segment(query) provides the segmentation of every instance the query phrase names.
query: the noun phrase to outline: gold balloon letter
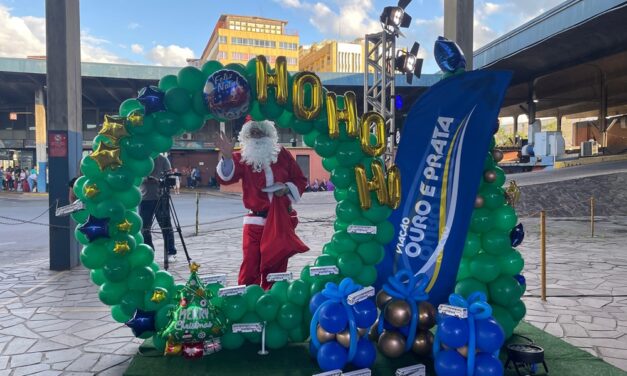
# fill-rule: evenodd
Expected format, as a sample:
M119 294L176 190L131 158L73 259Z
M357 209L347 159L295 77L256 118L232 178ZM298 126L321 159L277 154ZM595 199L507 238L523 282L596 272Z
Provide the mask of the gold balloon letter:
M371 167L373 176L372 180L368 181L365 169L362 164L355 167L355 173L361 209L366 210L372 206L370 192L375 191L380 204L389 206L395 210L400 204L400 196L401 190L399 169L393 165L388 172L388 178L386 183L383 162L376 160L371 163Z
M276 99L278 104L284 104L287 102L288 94L288 75L286 58L282 56L276 58L275 74L268 74L268 65L265 56L259 55L256 60L256 81L257 99L261 104L265 104L267 100L267 90L269 86L277 88L276 93Z
M345 93L344 98L344 109L340 110L337 109L337 98L335 93L331 92L327 93L326 103L327 109L327 116L329 131L329 137L334 138L339 138L339 121L345 121L346 124L347 134L352 137L356 137L358 129L358 116L357 111L356 96L354 92L350 91Z
M367 112L362 116L360 138L361 147L364 152L365 153L371 156L381 156L386 150L385 120L378 112ZM370 145L370 128L371 124L374 124L375 130L375 134L377 142L375 146Z
M300 72L294 77L293 88L293 104L294 112L299 119L306 120L311 120L316 118L319 114L322 108L323 95L321 82L318 76L311 72ZM310 102L309 106L305 106L305 90L306 84L309 84L311 88Z

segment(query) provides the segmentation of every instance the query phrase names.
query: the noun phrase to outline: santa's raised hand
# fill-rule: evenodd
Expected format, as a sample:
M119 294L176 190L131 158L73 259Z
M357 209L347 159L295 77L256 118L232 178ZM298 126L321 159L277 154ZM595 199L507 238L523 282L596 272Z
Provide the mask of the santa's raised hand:
M224 158L228 159L232 158L234 146L234 142L226 136L225 132L221 131L217 138L215 142L216 146L219 148Z

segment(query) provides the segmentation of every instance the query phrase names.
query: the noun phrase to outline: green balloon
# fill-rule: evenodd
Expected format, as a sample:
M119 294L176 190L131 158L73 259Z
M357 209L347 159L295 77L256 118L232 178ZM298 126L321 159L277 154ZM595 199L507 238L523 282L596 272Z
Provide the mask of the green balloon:
M189 91L184 88L180 87L175 87L168 90L165 94L164 102L167 110L178 114L182 114L190 110L192 105L191 100L191 95Z
M336 157L330 157L328 158L323 158L322 161L322 165L325 170L329 172L331 172L339 166L339 164Z
M138 125L127 124L126 128L131 135L142 135L151 134L154 130L154 114L153 114L142 117L142 123ZM123 138L121 141L125 140Z
M466 238L463 252L463 256L469 258L474 257L480 251L482 246L481 243L481 238L478 234L469 231Z
M508 310L511 316L516 323L520 321L526 314L526 307L523 301L519 299L515 303L510 305L508 308Z
M500 187L504 185L506 179L504 170L503 169L499 167L495 167L494 170L496 174L496 179L493 185Z
M211 118L208 107L205 101L204 93L198 92L192 95L192 107L195 113L200 116L204 119L208 119Z
M176 309L176 305L172 304L168 304L158 309L155 315L155 326L158 331L162 330L168 326L171 316L172 312Z
M345 222L340 220L336 220L334 223L334 230L335 232L340 231L346 231L348 227L349 224Z
M362 261L366 265L375 265L382 261L384 257L385 253L384 247L376 241L370 241L365 243L359 244L356 251Z
M522 270L524 266L524 261L520 253L516 250L510 248L509 252L505 253L498 258L501 269L503 274L510 275L515 275L519 274Z
M471 259L469 267L471 275L476 279L482 282L487 283L492 281L497 278L500 273L500 266L498 261L495 256L485 253L480 253Z
M267 90L267 99L265 104L260 104L260 109L263 114L269 119L276 120L281 116L284 111L283 107L277 103L276 98L276 88L270 86Z
M151 247L145 244L139 244L133 251L129 253L128 258L130 265L135 268L145 266L149 266L153 263L154 259L154 252Z
M472 278L467 278L457 282L455 288L455 293L462 296L463 298L467 299L469 295L473 293L478 291L483 293L489 296L487 286L483 283Z
M497 165L493 157L491 152L488 152L484 161L484 171L487 170L493 170Z
M360 233L352 232L348 234L357 242L360 243L364 243L374 239L375 234L369 233ZM361 217L359 217L350 223L351 226L361 226L357 228L370 228L374 227L373 223L366 219Z
M249 113L253 120L258 121L260 121L265 120L265 116L261 111L260 105L258 101L255 100L250 104Z
M505 205L495 211L493 215L495 220L495 227L500 230L509 232L513 228L515 227L518 221L517 215L514 209L510 206Z
M136 99L127 99L120 104L119 111L119 115L124 117L129 115L131 112L135 111L139 111L142 113L144 112L144 108L142 104Z
M335 200L339 202L345 200L347 196L348 193L348 189L340 188L336 188L333 192Z
M178 71L178 85L192 93L202 91L206 81L206 77L202 71L195 67L191 66L187 66Z
M365 218L375 223L381 222L387 219L392 213L392 209L386 205L383 205L373 202L369 210L363 210L362 214Z
M138 207L140 203L142 198L140 190L136 186L132 186L123 192L118 192L117 196L126 209L132 209Z
M277 317L277 322L282 328L286 330L290 330L295 328L299 326L302 320L302 314L303 308L292 303L289 302L282 305L279 310Z
M337 258L333 256L326 254L324 254L317 257L314 263L314 266L332 266L337 265Z
M96 179L100 178L103 174L95 160L89 156L87 156L82 159L80 168L83 175L87 177L87 178Z
M149 266L155 273L159 271L160 269L158 264L154 262L152 262Z
M336 187L337 188L348 188L352 184L354 184L355 180L355 175L354 171L348 168L344 167L337 167L332 171L331 176L331 180Z
M276 322L271 322L266 325L266 344L268 348L273 349L278 349L283 347L287 344L288 340L288 334L286 330L282 328Z
M256 313L252 312L248 312L241 318L241 323L259 323L262 321L261 319ZM243 336L249 341L253 343L260 343L261 341L261 333L257 332L252 332L250 333L244 333Z
M74 233L75 237L80 244L84 245L88 245L90 244L90 240L79 230L80 226L81 225L77 225L75 228Z
M329 156L333 154L334 150L333 148L337 148L337 145L333 144L333 141L329 139L325 139L326 136L319 134L316 138L314 144L314 148L320 148L326 155L320 154L322 156ZM310 121L306 121L298 119L295 119L292 124L292 128L296 133L304 135L312 131L313 129L313 123ZM326 142L326 144L322 144ZM329 150L333 149L333 151Z
M129 315L124 312L120 306L121 305L114 305L111 310L111 313L114 320L120 323L125 323L131 319L133 315Z
M377 225L377 232L375 236L376 241L382 244L386 244L393 240L394 236L394 227L391 222L387 221L383 221Z
M287 299L292 303L299 306L303 306L309 303L309 297L310 299L309 291L310 293L309 286L304 281L296 280L292 281L287 289Z
M103 267L103 271L108 281L115 282L121 282L125 280L129 274L131 269L129 263L125 258L117 257L113 257L108 260Z
M278 299L271 294L264 294L258 299L255 307L255 311L263 321L270 321L274 320L278 312L279 308L279 303Z
M512 317L506 308L498 305L492 304L492 316L500 325L505 333L505 337L506 339L512 336L515 327L515 323Z
M99 286L106 282L106 280L102 269L94 269L90 271L90 278L93 283Z
M273 284L269 292L269 294L270 294L275 297L280 304L285 303L287 300L287 290L289 286L289 282L285 281L278 281Z
M108 260L110 255L107 251L107 247L108 241L105 239L98 239L84 246L80 255L81 262L86 268L93 269L99 269L105 266Z
M79 223L83 223L87 221L89 214L88 212L84 210L80 210L71 214L71 216L74 221L75 222Z
M127 291L121 300L119 304L122 309L125 313L129 315L133 315L137 309L145 309L143 304L144 300L144 293L140 291Z
M494 226L494 218L492 214L489 210L484 208L480 208L473 211L471 218L470 228L472 232L478 233L482 233L490 231Z
M219 70L223 69L224 67L221 63L217 61L212 60L205 63L204 63L201 69L205 76L209 76Z
M227 64L224 68L225 69L233 70L239 73L243 76L246 76L246 68L243 64L237 63L229 63L231 64Z
M99 293L99 298L104 304L108 305L112 305L119 304L127 291L126 283L120 282L106 282L100 286Z
M314 129L316 129L319 133L328 135L329 131L328 124L328 120L326 115L324 116L320 116L323 114L319 115L317 119L314 120Z
M338 231L333 234L331 242L333 247L340 253L350 252L354 251L357 247L357 243L344 231Z
M158 84L158 88L163 92L167 92L167 90L168 90L177 86L178 86L178 81L177 76L173 75L167 75L163 77L162 77Z
M184 131L190 132L194 132L200 130L204 126L205 122L204 118L193 111L188 111L181 116L181 124Z
M488 209L493 210L497 209L501 207L505 204L505 193L503 189L499 187L486 185L488 186L483 187L479 193L484 200L484 207Z
M320 133L316 130L312 130L304 135L303 138L303 142L308 146L312 148L314 147L316 138L317 138ZM324 166L324 161L323 163L323 168Z
M109 218L113 220L119 220L123 219L126 210L123 204L120 200L113 198L109 198L97 204L95 211L96 217L101 218Z
M300 279L307 283L308 284L312 284L310 283L314 281L313 277L311 277L310 272L310 267L311 266L307 265L301 270L300 277Z
M230 332L225 334L221 337L221 343L223 348L229 350L234 350L240 348L244 344L245 340L244 336L239 333L234 333Z
M348 252L341 254L338 258L338 266L342 275L354 278L358 276L362 272L363 264L360 258L356 252Z
M456 279L456 281L459 281L471 277L470 266L470 262L468 258L466 257L462 257L459 267Z
M223 311L225 315L230 321L234 322L239 320L243 317L247 310L246 303L245 299L241 296L233 296L225 297L223 301Z
M312 296L321 291L325 288L326 283L328 282L330 278L317 277L311 284L310 293Z
M149 157L152 151L151 139L147 136L141 135L134 135L134 136L125 138L120 141L120 145L124 153L125 153L130 157L136 159L144 159Z
M508 233L503 231L493 230L484 233L481 235L481 239L482 249L487 252L495 256L497 256L509 251L511 248L511 241Z
M505 307L509 306L522 296L522 290L518 282L510 275L501 275L488 285L490 293L491 301L492 301Z
M309 338L309 328L304 325L300 325L300 326L291 330L289 330L288 335L289 335L289 339L293 342L299 343L304 342Z
M162 112L154 113L155 122L155 126L156 130L164 136L170 137L178 133L181 129L180 118L175 113L167 111ZM172 89L168 92L175 90L182 90L185 96L188 96L187 92L183 89L177 88L179 89ZM183 113L190 109L189 107L184 110L178 113ZM167 100L167 93L166 98Z
M244 296L247 304L247 311L255 311L256 304L258 300L265 292L259 285L248 285L246 289Z
M152 158L139 159L129 158L123 158L124 165L136 175L141 177L148 176L154 168L154 162Z
M165 289L168 290L174 287L174 278L169 272L160 270L155 273L155 277L154 284L155 287L160 287Z
M322 157L326 158L334 156L339 146L339 141L334 139L329 138L329 136L325 134L319 134L315 141L314 148L318 155Z
M111 139L103 135L99 134L92 140L92 150L95 151L101 146L99 145L103 143L106 145L110 146L114 146L114 144L111 140Z
M340 201L336 207L336 214L338 219L346 222L350 222L354 221L358 219L361 213L361 209L355 204L349 201Z
M347 189L346 200L350 201L356 204L360 205L360 201L359 196L358 189L356 184L351 184ZM378 202L374 198L372 202L373 206L378 205ZM371 193L371 197L372 195L374 193ZM378 221L374 221L372 222L376 222Z
M376 282L377 278L377 271L375 267L371 265L367 265L363 267L363 268L360 274L356 276L355 281L360 285L364 286L368 286L372 285Z
M155 274L150 267L146 266L140 266L132 269L129 274L127 282L129 289L134 290L146 290L150 289L154 282Z
M105 180L107 184L112 190L117 191L124 191L128 189L133 186L134 176L132 172L127 167L122 166L114 170L109 170L105 176Z
M287 128L291 127L294 120L295 119L293 113L289 111L285 111L281 113L281 114L276 120L275 124L276 123L277 127L282 128Z
M358 141L352 140L353 141L341 142L336 152L338 161L341 166L347 167L351 167L357 164L364 158L364 154Z

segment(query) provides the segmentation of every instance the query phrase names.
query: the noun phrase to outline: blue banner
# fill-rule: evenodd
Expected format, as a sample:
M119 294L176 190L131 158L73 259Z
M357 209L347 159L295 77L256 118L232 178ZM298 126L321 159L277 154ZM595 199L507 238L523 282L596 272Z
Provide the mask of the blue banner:
M511 73L502 71L472 71L446 79L433 86L413 105L404 124L395 162L401 173L402 198L400 205L389 218L395 227L395 239L387 246L384 260L378 266L378 277L377 286L381 286L389 276L404 268L415 274L424 273L431 277L427 290L430 296L429 301L436 305L445 302L453 290L469 224L485 161L504 95L511 79Z

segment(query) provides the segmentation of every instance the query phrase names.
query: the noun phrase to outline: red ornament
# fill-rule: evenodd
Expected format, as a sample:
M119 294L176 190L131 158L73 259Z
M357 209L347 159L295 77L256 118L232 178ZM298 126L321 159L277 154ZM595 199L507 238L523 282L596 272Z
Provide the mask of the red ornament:
M203 342L194 342L192 343L184 343L183 346L182 350L183 356L187 359L193 359L202 358L204 354L204 346Z
M181 307L186 307L187 305L188 304L186 299L185 298L181 298L180 303L179 303Z

